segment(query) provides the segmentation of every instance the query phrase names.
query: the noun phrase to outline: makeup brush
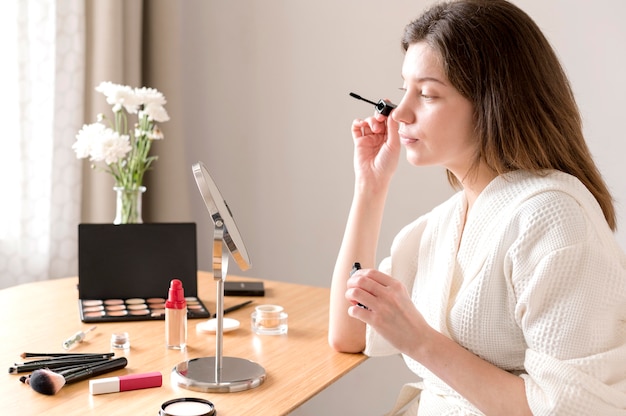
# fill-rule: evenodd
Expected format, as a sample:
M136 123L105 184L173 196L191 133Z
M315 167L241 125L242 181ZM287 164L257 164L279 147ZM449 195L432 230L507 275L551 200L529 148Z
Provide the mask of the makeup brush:
M91 377L124 368L128 363L125 357L109 360L102 364L86 366L72 370L67 370L62 373L58 373L48 369L39 369L34 371L29 378L26 378L23 382L30 385L32 389L39 393L46 395L55 395L64 385L84 380Z
M79 370L83 368L91 367L103 364L112 361L108 359L103 359L101 360L85 362L78 364L74 363L74 364L60 366L48 367L41 367L34 369L35 371L41 369L45 369L53 371L56 373L64 375L66 372L70 372ZM27 378L31 376L29 375Z
M42 353L24 352L19 356L24 359L27 358L58 357L58 358L71 356L74 357L88 357L95 356L112 357L115 353Z
M74 366L103 361L108 361L109 357L98 356L82 357L77 357L69 356L67 357L57 358L46 360L40 360L23 363L15 363L15 365L9 368L8 372L12 374L31 371L44 368L48 368L51 369L61 367Z
M98 359L94 360L89 360L76 363L68 362L70 363L61 361L57 366L53 365L50 367L43 366L31 369L36 370L43 369L52 370L58 374L65 375L77 371L79 371L85 368L92 367L107 363L111 361L110 357L94 356ZM31 374L24 376L20 377L20 381L24 383L30 378ZM19 371L16 369L14 373ZM108 356L108 353L103 355Z
M86 356L82 355L72 355L49 357L45 356L39 357L28 357L33 359L28 359L21 363L15 362L14 365L20 365L39 362L46 362L69 361L77 361L81 360L86 361L94 360L111 358L115 353L105 353L103 354L94 354Z
M57 374L61 375L65 378L71 374L77 372L81 371L87 368L90 368L111 362L111 360L107 359L103 359L97 361L80 363L80 365L74 364L69 365L61 367L57 367L53 368L44 367L36 369L37 370L43 369L52 371ZM19 380L23 383L28 384L30 378L33 374L28 374L30 375L21 376Z
M73 365L65 367L61 367L55 368L53 372L63 376L63 378L75 372L80 371L84 369L109 362L111 360L105 360L89 363L85 363L82 365ZM38 370L48 370L53 371L49 368L39 368L36 370L32 372L34 373L20 377L20 381L26 384L30 384L30 377Z
M65 385L66 381L63 376L48 369L39 369L34 371L32 375L25 379L25 383L31 386L32 389L39 393L46 395L54 395Z

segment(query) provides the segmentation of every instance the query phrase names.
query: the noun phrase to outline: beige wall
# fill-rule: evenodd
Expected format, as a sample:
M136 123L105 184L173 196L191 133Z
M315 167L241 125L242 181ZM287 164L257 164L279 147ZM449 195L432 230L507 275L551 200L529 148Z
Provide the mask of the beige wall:
M404 25L429 2L397 0L389 4L371 0L305 2L288 0L265 2L248 1L228 2L189 0L179 2L153 2L150 8L169 7L168 16L151 30L175 33L163 42L163 53L152 58L158 74L150 82L165 92L172 121L163 126L167 139L156 148L160 158L150 179L170 184L171 194L148 195L162 202L152 219L162 221L193 220L199 223L200 266L210 268L209 243L212 229L193 183L190 167L195 161L204 160L232 209L254 264L249 274L280 280L294 280L326 287L351 198L352 182L350 123L353 118L370 114L370 106L347 96L352 90L372 99L399 97L401 56L398 40ZM619 220L626 221L626 188L622 183L622 158L626 151L621 125L626 79L622 76L626 58L626 29L618 18L626 11L626 3L616 0L596 1L592 10L586 0L564 1L518 0L518 4L528 11L545 31L564 62L583 113L588 142L618 201ZM380 257L384 256L394 234L405 224L451 194L440 168L414 169L403 161L393 186L380 247ZM189 169L169 169L176 159ZM626 248L626 232L617 234L622 246Z
M209 241L213 230L193 182L190 166L199 159L205 162L232 209L254 264L248 275L328 287L352 194L352 152L350 120L373 112L368 105L348 97L350 90L372 99L399 98L401 53L398 40L404 26L431 2L402 0L387 2L369 0L259 1L153 0L151 10L168 9L167 17L150 30L173 34L163 42L163 53L150 59L160 68L151 83L169 98L172 121L163 126L167 136L151 179L170 182L171 194L151 195L160 201L155 221L193 220L199 224L199 267L210 270ZM626 27L623 23L626 3L620 0L515 0L535 19L557 49L570 76L583 113L589 144L617 200L622 230L617 234L622 247L626 247L626 187L623 183L626 146L623 130L626 89ZM405 373L399 361L369 361L363 368L297 411L298 415L319 414L315 409L324 409L324 414L380 414L390 405ZM399 228L452 194L440 168L413 168L403 162L391 191L379 252L382 258ZM171 170L175 160L184 160L189 169ZM233 266L231 273L241 273Z

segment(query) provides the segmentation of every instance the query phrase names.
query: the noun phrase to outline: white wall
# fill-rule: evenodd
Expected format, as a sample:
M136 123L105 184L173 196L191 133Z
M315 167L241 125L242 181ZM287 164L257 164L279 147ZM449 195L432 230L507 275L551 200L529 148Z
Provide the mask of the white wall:
M265 1L243 0L237 2L188 0L180 2L181 31L185 40L178 48L180 64L186 67L185 77L176 81L180 88L166 93L170 99L183 104L184 113L172 114L184 128L183 140L189 166L199 159L205 162L232 209L254 264L248 275L328 287L351 198L352 184L352 146L349 127L353 118L370 114L372 108L347 96L351 90L374 100L384 97L399 99L401 53L399 40L403 27L432 1L402 0L387 2L368 0ZM622 182L626 144L622 127L626 86L626 27L623 23L626 3L620 0L516 0L537 21L555 46L568 72L583 113L589 144L616 198L622 228L617 235L622 247L626 247L626 188ZM300 415L327 414L382 414L391 404L401 383L409 377L398 359L370 361L294 413ZM452 194L440 168L411 168L405 161L400 168L389 199L378 257L385 256L392 238L399 228ZM200 267L209 271L211 226L189 175L191 218L199 224ZM233 266L231 273L241 273Z

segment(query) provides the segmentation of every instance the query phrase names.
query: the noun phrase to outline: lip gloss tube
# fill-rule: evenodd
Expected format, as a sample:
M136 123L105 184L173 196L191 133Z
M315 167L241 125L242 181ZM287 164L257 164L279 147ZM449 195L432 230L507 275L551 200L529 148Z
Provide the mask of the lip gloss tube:
M172 279L168 293L168 298L165 305L165 322L166 344L167 348L172 349L178 349L182 350L186 348L187 328L187 307L181 280L176 279Z
M90 380L90 393L94 395L111 393L135 390L148 388L159 387L162 385L162 376L160 372L149 372L151 373L134 374L116 377L113 377Z

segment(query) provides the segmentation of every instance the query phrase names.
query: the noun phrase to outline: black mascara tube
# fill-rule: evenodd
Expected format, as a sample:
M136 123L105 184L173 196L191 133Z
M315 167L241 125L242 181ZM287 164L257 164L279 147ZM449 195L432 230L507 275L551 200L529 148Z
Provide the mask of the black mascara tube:
M361 269L361 266L359 262L355 262L354 264L353 262L353 266L350 272L350 276L352 276L356 271ZM357 307L358 306L364 309L369 309L364 305L360 303L357 303Z

